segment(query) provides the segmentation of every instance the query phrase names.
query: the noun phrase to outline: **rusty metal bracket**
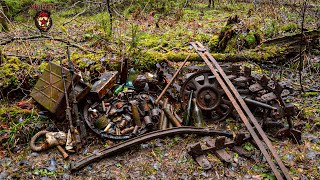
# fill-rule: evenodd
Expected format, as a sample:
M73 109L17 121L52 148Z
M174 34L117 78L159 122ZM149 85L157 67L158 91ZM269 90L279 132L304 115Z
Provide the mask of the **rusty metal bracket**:
M116 146L109 147L102 150L97 154L91 155L84 158L77 162L72 162L71 165L71 171L76 171L94 162L112 155L117 154L134 146L154 139L163 137L168 136L180 134L194 134L206 136L214 136L214 135L230 137L230 139L233 135L231 133L208 128L200 128L184 127L181 127L177 128L172 128L165 130L160 130L156 131L137 137L131 139L115 145Z
M283 174L287 179L291 179L289 173L289 172L281 160L276 151L272 145L271 141L270 141L258 122L251 112L242 98L236 89L218 63L212 56L204 47L201 43L197 42L191 42L190 44L192 45L208 66L218 81L220 85L225 92L232 103L232 104L236 110L256 143L270 166L277 179L283 179L282 175L281 175L271 157L267 150L260 139L259 136L262 137L263 140L272 154L275 160L278 164ZM253 123L259 135L258 136L253 127L250 123L249 120ZM249 118L248 120L247 115Z

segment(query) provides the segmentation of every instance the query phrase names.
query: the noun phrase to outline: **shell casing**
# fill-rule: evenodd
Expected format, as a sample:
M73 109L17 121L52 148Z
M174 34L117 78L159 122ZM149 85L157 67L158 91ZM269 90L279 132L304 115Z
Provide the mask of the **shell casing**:
M133 131L135 127L131 126L133 127L127 128L125 129L120 132L122 135L127 134Z
M112 119L113 122L118 122L122 120L122 117L120 116L117 117Z
M144 120L146 127L150 128L151 127L153 126L153 122L151 120L150 116L146 116L145 115Z
M132 114L135 124L136 125L140 127L141 127L142 123L141 124L140 116L137 105L135 104L131 104L131 108Z
M125 127L126 126L128 121L124 120L123 119L119 125L119 129L120 127L121 129Z
M152 109L151 112L151 118L154 122L158 122L160 117L159 115L160 113L159 109Z
M140 127L136 125L134 128L133 132L132 133L136 135L137 135L139 128Z
M104 132L108 132L110 129L113 123L110 123L105 127Z

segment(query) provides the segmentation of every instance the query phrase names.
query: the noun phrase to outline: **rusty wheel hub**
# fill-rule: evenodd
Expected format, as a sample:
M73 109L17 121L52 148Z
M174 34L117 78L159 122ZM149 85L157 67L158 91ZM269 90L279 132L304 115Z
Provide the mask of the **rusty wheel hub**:
M232 109L231 103L229 102L228 98L225 97L225 93L222 89L210 70L203 70L205 71L200 71L192 75L186 80L181 89L181 95L183 104L182 105L184 109L186 109L186 105L188 101L191 90L195 91L193 95L197 100L197 104L204 113L204 114L208 115L208 119L216 121L224 120L227 116L231 113Z

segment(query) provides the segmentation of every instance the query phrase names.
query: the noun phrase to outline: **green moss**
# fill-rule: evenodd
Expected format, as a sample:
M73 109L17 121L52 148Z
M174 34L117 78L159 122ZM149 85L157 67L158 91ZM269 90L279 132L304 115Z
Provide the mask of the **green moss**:
M224 52L229 53L236 53L238 51L238 47L236 46L238 46L237 39L238 39L236 35L235 37L231 38L228 42L224 51Z
M16 88L20 82L20 81L21 78L30 75L26 72L29 72L32 67L28 64L24 62L21 62L18 58L14 57L9 57L6 62L1 64L0 67L0 84L1 84L0 88L6 88L10 87L12 88Z
M252 32L248 33L245 37L245 40L248 46L248 47L252 47L255 46L256 42L255 34Z
M213 52L217 52L218 51L219 37L218 35L214 35L210 40L209 43L210 51Z
M294 23L288 23L290 24L286 24L281 27L281 30L285 32L294 32L299 29L299 25Z

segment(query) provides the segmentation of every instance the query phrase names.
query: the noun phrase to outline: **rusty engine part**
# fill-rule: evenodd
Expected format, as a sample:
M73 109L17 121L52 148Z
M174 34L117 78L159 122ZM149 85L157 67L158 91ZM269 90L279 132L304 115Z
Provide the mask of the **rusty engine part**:
M102 150L97 154L91 155L86 157L82 159L77 162L72 162L71 165L71 171L73 172L78 170L94 162L112 155L117 154L132 147L140 144L157 138L161 138L167 136L175 135L180 134L195 134L205 136L223 136L231 138L233 137L232 133L217 130L208 128L200 128L184 127L181 127L177 128L173 128L165 130L160 130L148 133L141 136L137 137L131 139L115 145L111 147L106 148Z
M152 103L150 99L155 99L155 96L151 94L141 93L138 94L136 93L131 94L133 100L128 101L125 97L126 92L121 92L125 95L121 98L117 98L109 100L102 100L101 102L91 103L87 103L84 107L84 118L88 126L97 134L104 138L119 140L128 139L140 135L157 128L154 127L159 123L156 117L157 115L154 109L156 108Z
M33 151L37 151L37 152L46 150L52 147L57 147L57 148L62 155L63 155L64 159L68 158L69 156L64 150L61 146L66 144L66 140L67 138L65 133L63 132L51 132L43 130L44 131L40 131L34 135L31 139L30 144L30 146ZM42 137L40 136L45 136L46 138L45 142L40 144L38 144L36 143L38 138Z
M249 107L251 111L256 113L254 115L260 119L264 119L260 123L264 129L270 129L271 127L282 128L284 127L284 123L283 118L285 118L285 105L281 105L280 102L289 95L292 89L287 82L276 82L264 75L260 77L254 74L251 74L251 68L243 67L236 65L231 66L224 66L223 68L227 74L229 79L235 87ZM223 121L232 113L233 108L225 93L217 82L214 76L210 70L201 70L191 75L182 86L180 94L181 94L182 106L185 111L188 111L188 104L191 90L194 91L193 96L197 99L197 104L203 112L204 118L208 121ZM276 84L283 84L282 89L278 90L278 97L276 94ZM296 115L293 110L289 117L291 117Z
M190 44L194 47L197 53L198 53L208 66L231 102L244 124L267 161L271 168L277 179L283 179L282 175L281 175L266 148L263 143L264 143L265 143L267 147L271 153L273 157L279 166L281 171L286 179L291 179L289 173L287 169L284 165L277 153L272 144L256 119L253 115L235 87L231 82L216 60L212 56L204 47L201 43L197 42L191 42ZM261 141L259 136L263 139L264 142ZM254 127L249 123L253 123ZM257 134L254 128L255 126ZM248 120L247 115L249 118Z
M190 92L193 91L193 96L196 100L197 104L202 111L204 115L213 121L221 121L225 120L228 115L232 112L232 107L231 103L215 78L210 70L206 70L204 71L200 71L190 76L185 82L182 86L180 94L181 94L182 106L184 110L187 110L187 105L190 96Z

